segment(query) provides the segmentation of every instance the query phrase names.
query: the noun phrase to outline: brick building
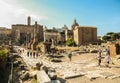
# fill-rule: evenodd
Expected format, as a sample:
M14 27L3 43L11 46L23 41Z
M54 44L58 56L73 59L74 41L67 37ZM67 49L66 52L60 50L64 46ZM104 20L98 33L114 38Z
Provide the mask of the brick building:
M34 25L31 25L31 18L29 17L28 16L27 25L19 24L12 25L12 38L14 42L19 43L26 43L26 42L30 43L32 39L33 41L34 38L34 36L35 34L38 40L39 41L43 41L43 26L38 24L37 25L37 21ZM36 32L34 32L34 29L36 25Z
M88 26L79 26L79 25L76 20L76 18L71 26L71 30L70 31L67 27L65 32L66 40L69 38L73 38L76 43L78 46L82 44L91 43L93 43L97 41L97 28L96 27Z
M97 28L96 27L86 26L76 26L73 31L74 33L74 40L78 46L79 45L89 43L93 43L97 41Z

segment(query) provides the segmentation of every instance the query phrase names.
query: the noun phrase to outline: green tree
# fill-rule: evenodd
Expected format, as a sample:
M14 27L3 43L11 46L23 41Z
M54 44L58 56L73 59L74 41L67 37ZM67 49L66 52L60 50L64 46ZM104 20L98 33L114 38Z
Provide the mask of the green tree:
M110 32L106 33L106 35L112 36L114 33L115 32Z
M120 38L120 32L116 33L119 35Z
M111 40L111 36L105 35L101 38L105 41L110 41Z
M71 46L76 46L76 45L75 41L71 38L68 38L66 42L66 45Z
M120 38L120 32L116 33L112 32L107 32L109 33L105 33L107 34L103 36L103 40L106 41L114 41Z
M114 33L111 38L113 40L119 39L120 37L118 33Z

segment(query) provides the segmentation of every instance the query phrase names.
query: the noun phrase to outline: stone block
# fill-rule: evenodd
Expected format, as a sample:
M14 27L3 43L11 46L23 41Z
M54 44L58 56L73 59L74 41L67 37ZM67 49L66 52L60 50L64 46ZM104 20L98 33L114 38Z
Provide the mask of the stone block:
M51 83L51 80L50 79L44 70L40 70L42 71L38 71L37 74L37 83Z
M51 83L62 83L58 80L52 80Z
M64 74L63 77L65 79L73 78L81 76L83 76L83 74L81 73L69 72L68 72Z
M13 61L13 66L16 67L17 67L19 63L17 62L19 61L15 61L14 63Z
M29 74L30 73L26 72L20 76L21 81L22 80L25 80L29 79Z
M20 65L21 70L24 70L25 68L25 66L24 65Z
M56 80L57 79L57 75L55 69L50 68L48 71L48 73L47 73L51 80Z
M30 73L30 77L35 77L36 76L38 71L36 70L37 71L33 71Z
M120 78L120 75L116 75L112 76L108 77L108 78L113 79Z

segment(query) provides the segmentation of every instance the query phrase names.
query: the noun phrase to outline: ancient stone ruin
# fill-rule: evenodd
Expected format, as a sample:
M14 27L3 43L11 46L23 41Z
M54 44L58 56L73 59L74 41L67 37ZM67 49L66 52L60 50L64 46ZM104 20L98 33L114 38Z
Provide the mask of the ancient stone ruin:
M42 46L41 45L41 50L43 53L50 52L51 47L52 43L50 42L44 42Z
M115 57L115 56L120 54L120 40L119 42L113 43L109 43L110 51L110 55L111 57Z

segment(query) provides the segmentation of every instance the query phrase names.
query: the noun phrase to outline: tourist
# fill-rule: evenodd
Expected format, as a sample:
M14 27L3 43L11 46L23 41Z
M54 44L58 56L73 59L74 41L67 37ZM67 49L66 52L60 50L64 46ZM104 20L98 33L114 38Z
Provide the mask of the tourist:
M35 58L35 52L33 52L33 58Z
M24 50L23 48L23 52L24 54Z
M100 55L102 52L102 50L100 48L99 51Z
M71 62L72 55L71 51L68 55L68 57L70 60Z
M32 52L30 52L30 57L32 57Z
M27 53L27 57L29 57L29 50Z
M109 54L107 53L106 57L105 58L107 64L106 65L108 68L109 66L109 64L111 59Z
M106 50L106 52L109 56L110 54L110 50L109 45Z
M98 60L98 66L100 66L102 58L101 53L102 52L98 52L97 58Z
M21 49L20 51L20 55L22 53Z
M36 57L38 57L38 52L36 52Z

